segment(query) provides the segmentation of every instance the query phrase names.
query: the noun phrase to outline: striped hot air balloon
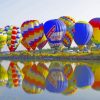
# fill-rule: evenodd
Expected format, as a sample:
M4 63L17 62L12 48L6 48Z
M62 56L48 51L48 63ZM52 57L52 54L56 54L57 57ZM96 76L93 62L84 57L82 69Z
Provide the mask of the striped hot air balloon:
M20 33L20 28L15 26L7 26L6 25L5 30L7 34L7 45L10 51L11 52L15 51L20 43L22 38L21 31Z
M23 42L24 40L27 44L28 46L29 44L28 48L29 46L34 50L35 50L37 46L39 41L42 39L43 35L43 24L41 23L40 25L39 21L35 20L28 20L30 21L25 21L21 26L21 31L23 38Z
M93 35L91 39L93 43L97 44L95 45L100 45L100 18L94 18L92 19L88 22L92 25L93 29Z
M58 19L62 21L65 23L65 24L67 28L67 30L64 37L63 42L64 46L69 48L71 46L73 38L73 26L75 23L75 21L72 17L68 16L63 16Z

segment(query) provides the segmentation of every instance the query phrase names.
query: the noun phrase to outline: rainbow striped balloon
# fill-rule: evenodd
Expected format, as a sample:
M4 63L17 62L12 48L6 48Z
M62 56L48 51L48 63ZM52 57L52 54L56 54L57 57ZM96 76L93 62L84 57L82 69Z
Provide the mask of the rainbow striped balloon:
M20 33L20 28L15 26L7 26L6 25L5 30L7 34L7 45L10 51L11 52L15 51L20 43L22 38L21 31Z
M42 39L43 35L43 24L41 23L40 25L39 21L35 20L28 20L30 21L25 21L21 26L21 31L23 38L24 41L29 45L30 45L30 46L34 51L36 49L38 42Z

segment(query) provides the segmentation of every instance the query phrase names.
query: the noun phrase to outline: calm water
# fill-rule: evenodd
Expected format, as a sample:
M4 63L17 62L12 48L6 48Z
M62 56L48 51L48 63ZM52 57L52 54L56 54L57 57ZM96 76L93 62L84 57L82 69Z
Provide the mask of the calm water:
M46 62L35 62L29 61L25 62L1 61L0 70L0 100L41 100L39 99L46 100L99 100L100 98L100 63L95 61L87 62L72 62L66 61L62 62L58 61Z

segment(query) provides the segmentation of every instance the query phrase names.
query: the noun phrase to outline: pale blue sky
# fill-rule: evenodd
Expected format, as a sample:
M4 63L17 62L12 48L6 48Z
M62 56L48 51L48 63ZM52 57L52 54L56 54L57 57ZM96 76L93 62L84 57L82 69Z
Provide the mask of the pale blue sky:
M100 6L100 0L0 0L0 26L1 28L7 25L15 25L20 27L23 22L27 20L34 19L36 19L40 21L40 22L44 22L50 19L59 18L61 16L71 16L77 21L81 20L88 21L93 18L96 17L100 17L100 12L99 14ZM25 48L20 45L17 50L21 50L23 47L23 49ZM2 50L7 50L9 49L5 46ZM73 43L72 46L75 46L75 43ZM46 45L45 48L47 47Z

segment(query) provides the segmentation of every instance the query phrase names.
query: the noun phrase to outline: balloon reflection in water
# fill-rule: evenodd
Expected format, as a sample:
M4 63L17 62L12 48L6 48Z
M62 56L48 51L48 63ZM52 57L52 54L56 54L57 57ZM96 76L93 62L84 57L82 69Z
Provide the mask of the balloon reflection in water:
M11 61L8 68L7 72L8 74L8 78L7 87L11 88L20 86L22 83L23 75L20 69L17 64L17 62L15 62Z
M25 92L32 94L38 94L43 92L45 88L46 84L45 86L45 79L47 75L48 71L48 70L44 64L40 63L36 66L36 64L33 64L31 68L25 73L23 82L22 83L22 87Z
M74 77L74 71L71 65L72 64L65 64L64 69L64 74L67 79L68 79L68 86L62 93L62 94L67 95L71 95L77 92L76 81Z
M59 63L55 62L52 62L50 66L49 74L48 75L46 81L46 89L51 92L58 93L59 93L65 90L68 85L68 82L66 78L65 77L64 72L63 74L63 69L62 64L58 62Z
M0 86L5 86L7 84L8 78L7 72L5 68L0 64Z
M94 75L94 84L92 86L93 89L96 90L100 90L100 63L99 66L97 65L98 66L94 66L93 70L92 68Z
M94 82L94 76L91 70L88 66L84 65L80 65L75 68L74 76L76 80L76 84L78 88L83 88L90 87Z

